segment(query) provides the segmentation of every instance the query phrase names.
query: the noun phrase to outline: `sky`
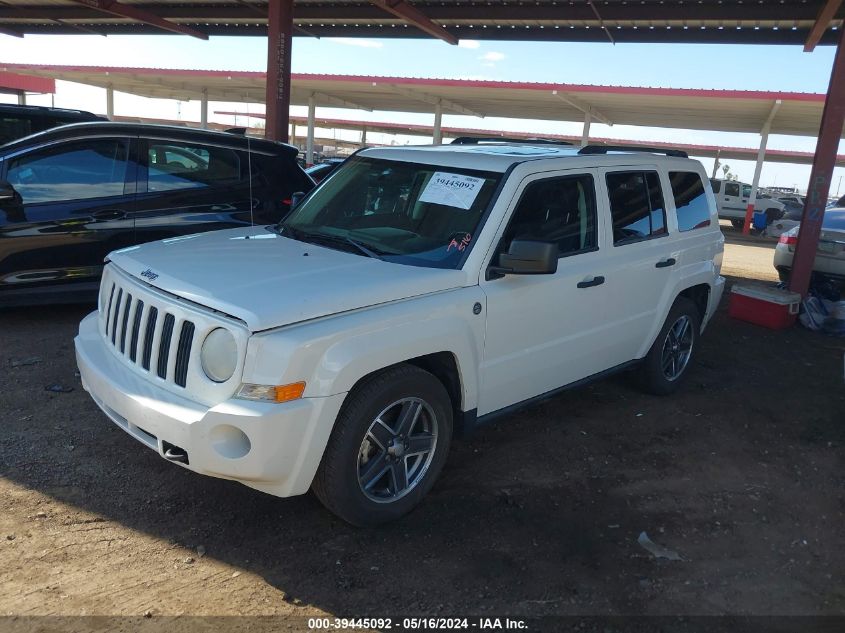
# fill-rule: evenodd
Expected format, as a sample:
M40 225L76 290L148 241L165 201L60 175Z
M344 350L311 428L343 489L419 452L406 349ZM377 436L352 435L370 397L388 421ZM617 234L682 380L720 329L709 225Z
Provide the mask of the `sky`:
M801 46L775 46L511 42L464 40L456 47L437 40L360 39L294 37L292 70L303 73L357 74L638 86L810 92L826 92L834 51L833 47L819 47L812 53L803 53ZM27 36L23 39L0 35L0 62L264 71L266 66L266 38L257 37L212 37L207 41L181 36ZM757 148L759 135L627 126L608 126L594 122L590 134L600 137ZM199 121L199 103L150 99L115 93L115 114L130 116L145 116ZM443 125L532 132L581 135L581 123L467 117L443 114ZM56 96L28 96L28 103L85 109L100 113L105 111L105 90L58 81ZM352 111L347 109L318 108L317 117L430 124L432 115L405 113ZM806 188L810 167L769 163L762 169L761 184ZM815 138L771 135L768 147L775 149L814 151ZM232 124L232 118L213 114L214 110L263 112L263 104L209 104L209 120ZM730 160L730 168L741 180L752 182L754 162ZM843 168L836 168L831 194L842 188ZM357 141L358 133L338 131L336 137ZM390 142L388 137L369 134L370 142ZM421 142L419 137L397 137L397 142ZM304 116L306 108L293 106L290 113ZM714 161L704 158L702 162L709 171ZM0 95L0 101L11 102L15 97Z

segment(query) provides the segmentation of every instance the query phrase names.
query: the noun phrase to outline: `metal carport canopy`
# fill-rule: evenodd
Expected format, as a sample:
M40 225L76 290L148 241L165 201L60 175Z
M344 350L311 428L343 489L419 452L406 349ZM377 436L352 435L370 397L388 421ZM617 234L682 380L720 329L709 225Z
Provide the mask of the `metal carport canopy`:
M439 102L443 114L582 122L588 112L594 121L611 124L759 133L777 101L781 102L771 123L771 134L816 136L826 95L807 93L637 87L391 77L311 74L292 74L291 104L307 105L312 96L317 106L371 110L434 113ZM0 71L72 81L148 97L201 100L205 94L209 101L262 103L265 96L265 72L15 64L0 62Z
M693 2L598 0L594 2L558 0L489 0L482 2L463 0L294 0L293 25L294 35L325 37L438 37L454 44L459 39L562 41L729 43L756 44L803 44L812 36L825 45L834 43L837 35L827 27L840 25L843 11L835 10L824 16L823 30L813 32L823 2L800 0L697 0ZM127 34L174 32L205 38L211 35L267 35L268 1L226 0L6 0L0 4L0 32L21 35L25 33L54 34L70 33Z
M590 140L590 144L622 145L678 149L685 151L691 156L713 158L717 157L723 160L740 160L755 161L758 152L757 148L721 146L697 144L671 143L656 141L643 141L592 136ZM315 126L322 129L361 131L387 134L432 137L434 131L433 126L428 125L318 118L315 121ZM541 136L545 138L570 142L577 145L580 140L579 136L571 135L530 133L513 131L489 130L465 127L449 127L443 126L442 131L443 135L452 138L463 136L519 138L528 140ZM813 152L768 149L766 153L766 162L805 165L813 164ZM239 112L216 111L216 114L249 118L263 119L264 115ZM290 116L290 122L298 127L307 125L307 117ZM836 161L837 166L845 166L845 155L838 155ZM216 124L217 129L225 129L230 126ZM348 144L356 142L345 139L338 139ZM141 120L130 117L121 117L125 120ZM167 121L172 124L176 121Z

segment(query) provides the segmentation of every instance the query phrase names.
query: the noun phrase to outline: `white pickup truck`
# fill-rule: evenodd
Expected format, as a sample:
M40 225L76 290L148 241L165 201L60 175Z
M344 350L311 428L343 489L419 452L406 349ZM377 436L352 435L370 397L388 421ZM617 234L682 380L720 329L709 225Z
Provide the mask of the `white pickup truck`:
M657 395L673 392L688 372L700 335L718 305L725 283L720 274L723 246L714 199L702 165L677 151L662 155L595 146L578 149L555 144L465 143L443 146L367 149L356 154L298 205L281 224L190 235L112 252L103 276L98 310L82 320L75 343L83 386L112 421L162 457L198 473L234 480L281 498L313 490L327 507L353 525L372 525L399 517L420 502L443 468L453 435L561 390L635 365L641 385Z
M752 185L736 181L724 180L714 178L710 180L717 206L719 218L729 220L735 229L743 229L747 210L752 190ZM767 226L784 216L786 205L781 202L762 192L758 191L755 201L754 210L758 212L765 212L767 216Z

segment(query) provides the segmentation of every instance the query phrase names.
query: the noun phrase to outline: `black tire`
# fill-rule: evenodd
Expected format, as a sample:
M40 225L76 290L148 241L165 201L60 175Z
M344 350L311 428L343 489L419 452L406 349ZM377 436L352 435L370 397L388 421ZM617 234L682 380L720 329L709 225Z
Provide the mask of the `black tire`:
M734 229L741 230L744 228L744 220L740 219L731 219L730 222Z
M693 302L683 297L678 297L674 303L665 322L648 353L643 360L641 369L638 374L640 385L645 391L657 395L667 395L676 391L687 375L691 363L694 359L697 349L700 331L701 318L697 308ZM672 344L669 338L670 331L684 318L688 319L690 341L689 342L689 353L684 361L679 373L673 378L668 377L665 363L664 346ZM680 349L685 345L681 344Z
M442 383L430 373L415 366L403 364L373 375L355 387L344 402L312 485L313 491L326 508L350 524L361 527L377 525L397 519L412 510L430 490L446 461L452 437L452 405L448 394ZM379 440L387 444L380 435L400 425L402 414L417 406L417 402L422 403L408 434L389 436L390 449L383 449ZM409 441L426 441L425 427L433 438L431 450L427 454L403 455L413 450ZM376 468L385 468L382 477L367 479L367 463ZM403 493L396 482L398 468L404 470L408 487ZM366 493L361 478L370 480L372 486ZM378 416L386 417L387 425L376 426ZM395 408L398 414L393 423L390 417ZM408 465L412 460L415 469L412 473Z
M769 208L765 211L767 218L767 226L778 220L780 220L785 214L784 210L779 209L775 208Z

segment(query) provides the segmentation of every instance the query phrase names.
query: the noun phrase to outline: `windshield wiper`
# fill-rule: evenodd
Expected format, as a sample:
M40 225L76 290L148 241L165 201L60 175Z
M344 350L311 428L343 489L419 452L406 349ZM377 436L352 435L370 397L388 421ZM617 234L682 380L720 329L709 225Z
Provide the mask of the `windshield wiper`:
M357 248L363 253L372 258L375 258L381 260L384 253L379 253L375 251L361 243L347 236L341 239L343 239Z
M278 235L288 235L292 238L297 240L301 240L302 232L296 229L289 225L281 223L272 226Z
M289 234L294 239L305 242L327 242L331 244L337 244L341 245L350 244L360 252L369 257L381 260L383 254L347 236L339 236L320 233L307 232L299 229L295 229L288 225L283 225L282 229Z

